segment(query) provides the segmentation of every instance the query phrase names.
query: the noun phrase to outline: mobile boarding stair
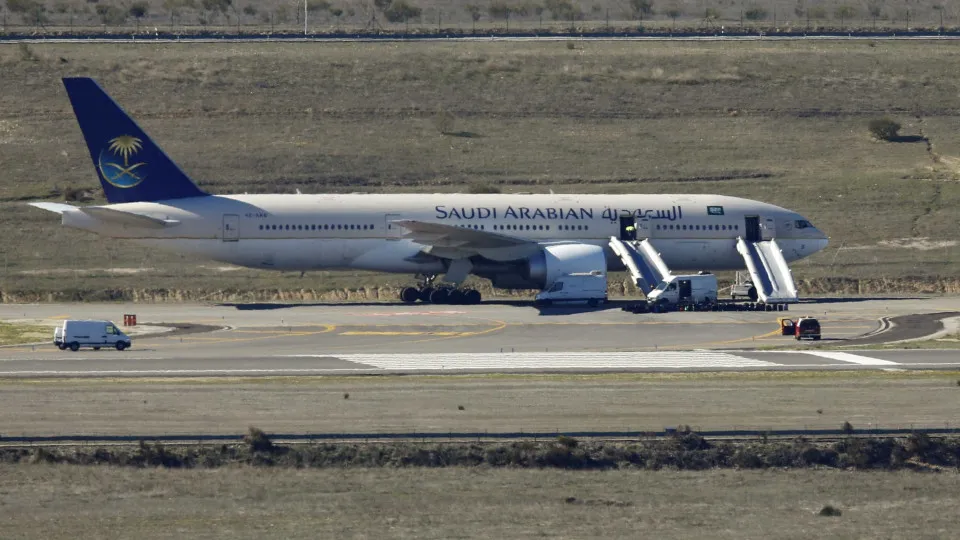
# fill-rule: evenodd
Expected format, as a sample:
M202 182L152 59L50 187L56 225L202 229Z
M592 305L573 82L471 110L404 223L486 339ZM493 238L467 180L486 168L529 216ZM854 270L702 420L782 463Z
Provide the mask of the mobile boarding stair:
M649 294L658 284L671 276L670 271L656 250L647 239L631 241L624 241L614 236L610 238L609 244L614 253L620 258L630 273L638 289L642 290L645 295Z
M795 303L799 301L796 287L791 272L775 239L749 242L738 236L737 243L737 250L743 257L757 293L758 300L766 305Z

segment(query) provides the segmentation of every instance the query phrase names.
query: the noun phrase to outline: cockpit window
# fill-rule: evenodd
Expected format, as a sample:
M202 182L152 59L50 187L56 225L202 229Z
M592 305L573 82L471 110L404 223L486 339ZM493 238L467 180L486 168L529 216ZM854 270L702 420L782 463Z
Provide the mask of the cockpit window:
M796 219L795 224L796 229L800 229L811 228L813 227L811 223L809 221L803 220L797 220Z

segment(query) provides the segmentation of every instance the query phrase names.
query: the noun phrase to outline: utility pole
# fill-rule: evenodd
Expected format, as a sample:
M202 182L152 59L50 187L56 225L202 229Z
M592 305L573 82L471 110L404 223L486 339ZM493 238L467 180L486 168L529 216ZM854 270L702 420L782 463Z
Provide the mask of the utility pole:
M304 36L307 36L308 32L308 24L307 20L308 10L308 0L304 0Z

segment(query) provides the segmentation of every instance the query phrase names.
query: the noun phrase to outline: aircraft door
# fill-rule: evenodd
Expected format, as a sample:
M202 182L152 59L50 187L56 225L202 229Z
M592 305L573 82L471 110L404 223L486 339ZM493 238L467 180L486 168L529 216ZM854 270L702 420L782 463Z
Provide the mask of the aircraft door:
M773 218L764 218L761 222L760 226L761 228L761 238L764 240L768 240L772 239L776 237L776 226L775 222Z
M239 215L233 214L224 214L222 222L222 239L224 242L237 241L239 240Z
M682 301L688 299L692 296L692 289L690 280L679 280L679 290L678 299Z
M402 227L392 222L393 221L401 219L400 214L385 214L385 235L388 240L399 240L402 234Z
M636 220L636 238L642 239L651 238L651 230L649 219L645 217L641 217Z
M757 242L762 240L762 237L760 227L760 218L757 216L745 216L745 227L744 240L747 242Z
M631 214L627 215L622 215L619 219L619 225L620 231L619 236L620 240L627 241L631 241L637 239L636 223L636 218Z

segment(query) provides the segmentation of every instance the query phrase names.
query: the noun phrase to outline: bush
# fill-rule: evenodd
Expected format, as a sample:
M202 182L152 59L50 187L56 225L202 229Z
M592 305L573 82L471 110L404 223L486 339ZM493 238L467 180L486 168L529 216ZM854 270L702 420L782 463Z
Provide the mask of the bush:
M575 438L564 435L559 435L556 441L562 446L569 448L576 448L580 442Z
M825 505L819 512L819 516L832 517L837 517L842 515L841 510L831 505Z
M243 442L249 446L251 451L256 452L270 452L274 447L272 442L262 429L251 426L248 430L248 434L244 436Z
M404 0L400 0L397 2L393 3L384 11L384 15L390 23L398 23L405 22L411 19L415 19L420 17L422 12L421 8L408 4Z
M897 138L901 125L895 121L887 117L871 120L869 124L869 131L876 139L884 141L891 141Z
M767 19L768 14L767 10L763 8L759 7L752 7L744 12L744 16L747 20L754 21L759 21Z

